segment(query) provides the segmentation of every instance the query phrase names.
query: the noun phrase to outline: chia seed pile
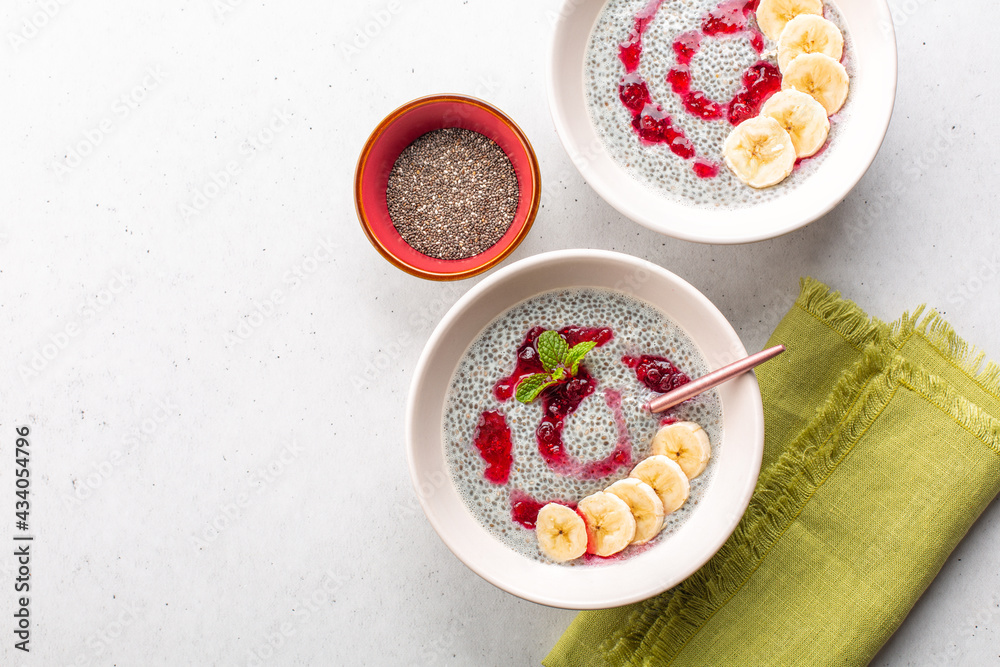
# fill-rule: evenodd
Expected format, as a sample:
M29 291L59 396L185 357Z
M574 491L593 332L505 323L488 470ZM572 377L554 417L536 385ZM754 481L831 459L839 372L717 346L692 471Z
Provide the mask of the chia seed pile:
M688 335L656 308L620 292L594 289L571 289L543 293L513 307L491 322L465 352L452 377L443 419L445 451L451 478L466 506L484 528L504 544L528 558L550 564L554 563L539 550L535 531L518 526L511 518L510 490L518 489L543 502L555 499L575 502L629 475L631 468L649 454L652 438L659 427L660 417L646 412L641 408L654 394L636 380L635 372L621 361L624 354L652 354L670 358L681 371L694 378L709 372L707 363ZM589 353L584 363L599 383L596 389L565 422L563 437L568 453L584 462L602 459L614 449L619 434L613 415L605 400L605 389L615 389L622 394L622 412L631 438L633 464L602 480L582 480L560 476L550 470L538 452L535 431L541 418L541 401L523 405L514 399L501 403L492 395L493 384L513 370L516 351L528 330L537 325L556 330L567 325L613 328L614 339ZM650 544L669 538L694 512L710 483L721 452L722 414L719 396L713 389L671 411L669 416L701 423L712 441L712 458L704 474L691 481L690 499L677 511L667 517L664 530ZM512 436L514 463L507 485L494 485L482 477L486 464L473 444L479 416L488 409L504 412ZM559 565L569 567L587 566L585 558Z
M387 202L390 218L405 242L419 252L434 258L446 260L466 259L486 251L501 239L513 221L519 198L517 178L510 160L497 144L482 134L461 128L444 128L424 134L402 151L390 174L387 190Z
M825 156L826 150L802 162L791 177L773 187L756 190L740 182L724 164L723 145L733 127L727 120L705 121L688 114L666 79L667 72L678 63L672 44L677 35L697 28L708 11L718 6L720 0L693 0L663 3L643 37L643 52L638 72L648 84L654 102L659 103L696 147L698 154L721 165L718 177L703 179L695 174L689 162L673 154L666 145L643 145L631 125L631 114L619 100L619 82L626 71L618 55L619 44L627 38L637 12L648 5L648 0L609 0L595 24L585 57L584 81L587 103L592 122L608 154L636 180L671 199L701 208L741 209L781 197L817 171ZM690 65L692 89L701 90L712 99L723 102L732 98L740 87L742 71L761 59L744 36L721 36L704 39ZM830 0L825 0L825 17L839 27L845 38L843 63L853 81L856 75L853 44L840 11ZM828 145L834 146L850 120L851 100L850 95L844 108L832 117ZM775 42L766 39L765 53L778 49Z

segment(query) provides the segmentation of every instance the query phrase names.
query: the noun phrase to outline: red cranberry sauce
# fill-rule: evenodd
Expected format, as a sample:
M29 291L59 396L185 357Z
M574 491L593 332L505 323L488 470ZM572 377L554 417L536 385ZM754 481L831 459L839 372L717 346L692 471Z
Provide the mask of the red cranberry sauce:
M558 331L566 340L570 348L571 348L582 342L596 342L596 347L600 347L612 340L614 335L612 330L606 327L596 328L592 328L577 326L568 326Z
M634 114L640 113L647 104L651 103L652 99L646 82L641 79L637 74L626 74L619 87L619 97L624 106Z
M678 68L671 69L666 76L666 80L670 84L673 91L680 96L686 95L691 89L691 74L686 65Z
M703 37L742 35L746 37L758 54L764 50L764 38L760 32L748 24L748 16L756 8L756 0L728 0L709 12L703 20L701 31L685 32L674 39L673 48L678 57L678 66L669 71L666 78L675 94L679 96L686 111L697 118L711 121L726 118L735 125L749 117L756 115L764 100L780 88L780 72L777 77L778 89L772 89L771 72L761 73L761 65L769 65L761 60L743 73L743 87L728 103L713 101L701 91L691 89L691 74L688 66L700 47ZM695 170L701 177L706 171L696 166Z
M652 391L663 393L670 391L689 382L690 378L674 366L670 360L663 357L650 355L643 355L637 358L628 356L622 358L623 363L627 366L634 369L638 380Z
M618 431L618 439L614 450L603 459L586 463L577 460L567 452L562 437L566 419L577 410L580 404L596 390L597 381L582 364L576 376L569 377L546 389L539 396L542 403L542 418L536 430L536 439L539 453L550 469L562 475L583 479L601 479L632 463L631 444L621 407L621 394L609 389L604 391L605 400L612 412ZM545 371L536 349L538 337L546 330L542 327L535 327L529 331L517 352L517 362L513 373L494 384L494 396L501 401L511 400L520 378ZM599 348L612 339L613 333L610 329L569 326L558 331L571 347L583 342L595 342Z
M619 96L623 104L633 116L632 126L645 144L665 144L673 152L684 159L691 159L696 153L693 143L685 136L682 130L674 125L670 116L666 114L658 104L653 103L647 84L637 72L642 52L642 37L664 0L651 0L635 17L633 27L626 40L619 45L619 58L625 68L626 73L619 85ZM695 45L686 48L697 49Z
M564 505L572 509L576 510L576 503L572 503L561 500L539 501L519 489L513 489L510 494L511 510L511 516L513 521L518 524L527 529L535 530L538 514L545 505L552 502Z
M747 29L748 17L752 10L750 6L756 6L757 0L748 1L744 0L727 0L709 12L703 19L702 28L703 33L707 36L730 35L740 33Z
M652 21L664 0L651 0L635 17L633 26L626 40L619 45L619 57L626 69L627 73L635 72L639 66L642 50L642 36Z
M640 62L641 52L641 38L633 32L630 34L629 39L619 45L619 57L626 69L626 73L632 73L636 71Z
M744 72L742 79L742 87L729 104L728 119L734 126L750 118L757 116L764 102L781 89L782 78L779 69L773 64L766 61L759 61Z
M663 112L658 105L648 104L642 112L634 115L632 125L642 141L647 144L653 144L662 143L667 145L671 151L684 159L689 159L695 156L696 152L693 143L686 137L682 131L674 126L671 117Z
M707 160L703 158L697 158L693 164L693 168L697 176L701 178L713 178L718 175L720 168L719 164Z
M765 44L763 34L749 23L749 15L756 10L759 0L725 0L703 18L700 29L681 33L672 44L678 63L665 77L689 115L704 121L727 120L734 125L756 115L765 100L780 89L781 77L777 67L761 60L743 73L743 86L729 102L714 101L700 90L693 90L689 65L706 37L745 36L758 54L763 52ZM665 144L677 155L685 160L695 158L696 148L670 116L652 98L647 84L637 72L642 53L642 37L664 0L652 0L636 15L633 26L626 40L619 45L619 57L627 72L619 84L619 99L632 115L632 126L644 144ZM702 178L713 178L719 174L719 165L700 157L692 164L696 175Z
M680 34L673 43L673 48L677 57L678 63L682 65L689 65L693 57L700 49L703 33L699 31L691 31Z
M513 397L518 383L521 378L545 371L537 351L537 339L546 329L542 327L533 327L526 335L524 340L517 350L516 355L517 359L514 371L508 376L499 380L494 386L493 392L496 399L502 402L506 401ZM608 328L589 328L574 326L568 326L559 331L571 348L580 342L593 341L600 347L612 339L614 333ZM567 378L567 382L572 378Z
M612 412L618 431L618 438L615 447L609 455L602 459L586 463L581 462L573 457L566 451L562 436L566 418L575 411L582 399L573 400L554 392L550 399L543 394L543 417L535 432L540 454L551 470L561 475L581 479L601 479L632 463L631 444L621 407L621 396L617 391L605 390L605 399ZM593 393L591 388L586 395Z
M546 330L542 327L535 327L528 332L523 342L516 352L517 361L514 372L508 377L500 379L494 386L493 392L496 399L500 401L505 401L513 397L518 381L523 377L543 372L544 368L537 352L536 345L538 337Z
M702 91L690 91L682 97L682 102L686 111L690 114L704 120L720 120L726 116L727 106L716 102L707 97Z
M513 446L511 434L504 415L497 411L489 411L483 413L480 418L474 440L474 445L488 465L484 473L484 477L493 484L500 485L506 484L509 479L511 467L513 463Z

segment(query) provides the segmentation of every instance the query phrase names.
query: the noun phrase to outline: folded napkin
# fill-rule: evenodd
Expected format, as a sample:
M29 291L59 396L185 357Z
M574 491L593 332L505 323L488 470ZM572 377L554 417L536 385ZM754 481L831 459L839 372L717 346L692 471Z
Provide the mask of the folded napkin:
M765 413L765 449L761 475L747 511L731 538L703 568L673 589L647 601L620 608L579 614L543 663L548 667L589 667L725 665L866 665L895 631L970 527L1000 489L1000 369L964 343L935 312L922 317L921 309L890 325L868 317L859 307L815 280L805 279L798 300L775 331L767 345L786 344L787 352L757 369Z

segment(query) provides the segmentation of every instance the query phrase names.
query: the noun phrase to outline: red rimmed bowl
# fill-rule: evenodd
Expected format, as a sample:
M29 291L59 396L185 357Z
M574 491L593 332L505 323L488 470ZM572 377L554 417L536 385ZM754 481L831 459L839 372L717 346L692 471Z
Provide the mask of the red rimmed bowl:
M500 263L518 246L530 230L540 203L541 188L538 162L530 143L521 129L503 112L482 100L457 94L443 94L416 99L393 111L374 130L364 146L357 165L354 187L356 209L364 232L373 245L389 262L412 275L431 280L453 280L467 278L483 272ZM483 253L462 260L440 260L420 253L405 242L393 224L388 211L386 193L390 173L401 152L423 134L439 129L456 127L477 132L491 139L505 152L515 171L519 190L519 200L514 219L506 233L496 244Z

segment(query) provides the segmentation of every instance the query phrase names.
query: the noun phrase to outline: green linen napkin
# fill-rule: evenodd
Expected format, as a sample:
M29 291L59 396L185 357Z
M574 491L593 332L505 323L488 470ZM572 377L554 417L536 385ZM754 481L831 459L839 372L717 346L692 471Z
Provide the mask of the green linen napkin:
M800 297L775 331L767 345L785 344L789 351L757 369L765 413L765 449L761 475L745 516L724 546L703 568L675 588L649 600L622 608L580 613L544 661L546 667L590 667L726 665L866 665L898 627L964 535L1000 489L1000 369L964 343L936 313L921 317L922 308L890 325L868 317L859 307L815 280L804 279Z

